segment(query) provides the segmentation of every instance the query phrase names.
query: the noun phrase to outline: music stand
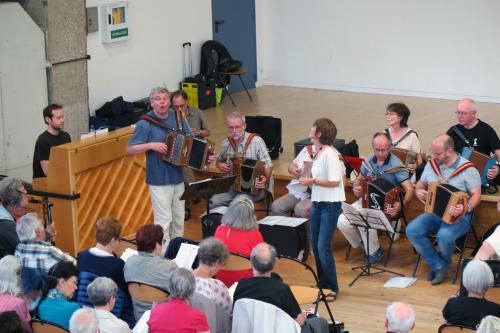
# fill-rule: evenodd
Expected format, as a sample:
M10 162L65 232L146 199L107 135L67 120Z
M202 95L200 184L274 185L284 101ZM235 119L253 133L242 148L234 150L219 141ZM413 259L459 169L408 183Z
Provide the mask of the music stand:
M236 176L224 176L222 177L216 177L210 178L195 182L190 183L186 185L185 190L183 194L180 199L183 200L191 200L195 205L202 200L206 200L207 216L210 214L209 210L209 206L210 200L215 194L224 193L229 191L235 180Z
M343 214L351 225L354 226L363 228L366 235L366 247L367 257L370 252L369 236L368 234L369 230L380 230L388 232L394 232L392 226L385 215L381 210L371 209L365 208L357 209L343 201L342 206ZM359 274L355 278L349 285L350 288L360 277L373 275L383 273L389 273L404 277L404 274L399 273L375 266L372 265L367 258L367 264L365 265L353 267L352 270L361 270ZM371 271L375 269L375 272Z

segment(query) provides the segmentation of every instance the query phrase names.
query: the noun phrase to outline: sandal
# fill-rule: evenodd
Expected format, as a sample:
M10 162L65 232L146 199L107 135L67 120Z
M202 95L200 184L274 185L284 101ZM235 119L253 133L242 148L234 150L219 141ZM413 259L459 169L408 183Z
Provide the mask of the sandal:
M324 300L327 302L332 302L336 301L338 294L332 291L326 294L325 293ZM313 304L316 304L318 302L313 302ZM319 300L321 301L324 299Z

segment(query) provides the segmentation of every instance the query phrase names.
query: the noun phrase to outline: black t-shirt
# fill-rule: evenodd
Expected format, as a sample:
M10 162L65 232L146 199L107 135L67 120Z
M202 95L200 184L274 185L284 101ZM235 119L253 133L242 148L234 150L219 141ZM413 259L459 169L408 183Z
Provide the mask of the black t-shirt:
M447 323L463 325L474 328L478 325L483 318L489 315L500 317L500 305L489 301L485 299L480 299L475 297L459 296L458 297L450 298L443 309L443 316Z
M497 134L493 128L487 124L479 120L478 124L472 128L468 129L463 126L459 124L455 125L458 129L469 142L470 146L476 150L483 153L488 155L495 152L495 150L500 149L500 141ZM465 143L463 139L450 128L447 133L449 135L453 138L455 145L455 150L460 153L463 147L468 147L467 143Z
M284 311L294 319L302 312L288 285L284 284L280 278L274 275L272 278L266 277L254 277L241 280L238 284L234 294L234 300L233 305L238 299L247 298L257 300L274 305Z
M46 177L42 169L40 162L44 160L49 160L50 152L51 147L71 142L71 138L69 134L61 130L57 136L52 134L47 131L43 132L38 138L35 145L35 149L33 159L33 178Z

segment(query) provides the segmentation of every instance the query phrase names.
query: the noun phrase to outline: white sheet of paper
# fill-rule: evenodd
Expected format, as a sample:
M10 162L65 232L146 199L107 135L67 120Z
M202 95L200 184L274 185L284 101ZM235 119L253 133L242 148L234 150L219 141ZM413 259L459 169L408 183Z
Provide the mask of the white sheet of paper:
M134 327L132 331L134 333L148 333L149 331L149 327L147 324L148 320L149 321L151 313L151 310L147 310L141 317Z
M384 287L391 288L407 288L414 284L417 280L417 278L411 277L394 277L390 279L384 284Z
M228 207L226 206L218 206L220 207L215 207L217 208L210 209L210 213L218 213L223 214L227 211ZM204 212L200 217L200 218L206 215L206 212Z
M122 254L120 258L124 261L126 262L131 256L139 254L138 253L138 251L130 248L127 248Z
M104 129L100 129L95 132L95 134L96 136L108 133L109 129L107 128L102 128Z
M357 209L343 201L342 206L343 214L347 217L350 222L363 225L367 225L362 219L368 220L367 221L373 229L385 231L394 232L393 228L389 221L385 215L381 210L378 210L366 208Z
M190 244L186 243L182 243L180 247L176 257L174 260L176 263L178 267L182 267L187 269L191 269L191 267L197 255L198 251L198 245Z
M270 226L279 225L285 226L296 227L307 221L307 219L305 218L299 218L283 216L267 216L259 221L258 222L259 224L270 225Z
M90 138L94 138L95 137L95 133L93 132L89 132L91 133L87 133L81 134L80 139L82 140Z

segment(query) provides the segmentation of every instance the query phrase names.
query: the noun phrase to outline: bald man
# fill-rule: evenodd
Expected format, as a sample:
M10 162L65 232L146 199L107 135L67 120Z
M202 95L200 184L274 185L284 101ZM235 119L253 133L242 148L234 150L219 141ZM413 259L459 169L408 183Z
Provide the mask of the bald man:
M432 163L427 163L420 179L416 185L416 196L421 202L426 203L428 185L432 182L443 182L451 185L469 194L468 205L459 204L451 208L450 212L452 216L457 217L461 216L455 224L446 224L436 214L424 213L415 218L408 226L406 230L407 237L415 248L422 256L432 270L427 277L433 285L441 283L447 275L451 263L451 259L455 246L455 241L469 230L472 218L472 212L479 204L481 200L481 181L479 173L475 167L468 167L460 172L454 173L456 169L469 162L456 153L453 140L450 136L443 134L434 138L431 145L431 151L432 159L436 162L438 170L433 169ZM439 252L434 247L431 240L427 236L435 233L438 242Z
M407 333L411 331L414 327L416 318L415 313L411 306L405 303L399 302L394 302L387 307L386 314L385 325L386 329L386 333Z
M447 132L448 135L452 137L455 145L455 150L460 153L464 147L469 147L474 149L487 155L494 154L498 162L500 159L500 140L495 130L489 125L477 118L477 112L475 102L469 98L464 98L459 102L455 113L457 117L458 124L451 127ZM488 176L489 179L495 179L499 171L498 164L489 169Z

